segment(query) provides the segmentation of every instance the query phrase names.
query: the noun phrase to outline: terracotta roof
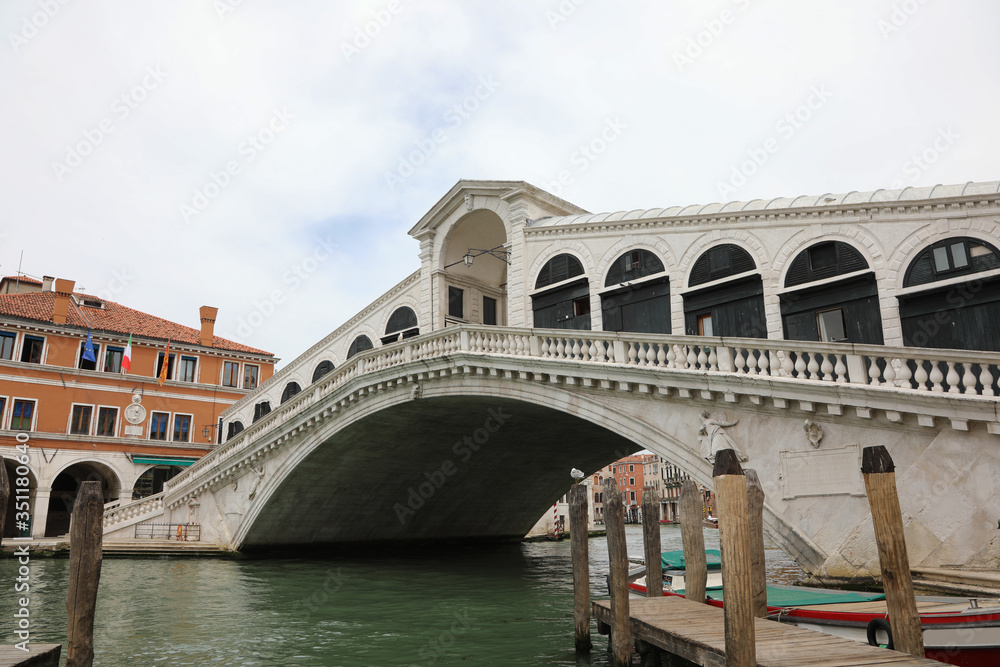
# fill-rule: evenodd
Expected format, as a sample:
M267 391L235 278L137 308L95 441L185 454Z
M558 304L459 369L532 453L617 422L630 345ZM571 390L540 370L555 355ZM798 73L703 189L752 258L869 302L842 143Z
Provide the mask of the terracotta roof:
M16 282L40 286L44 284L42 281L22 275L23 276L6 276L1 279L3 281Z
M97 331L128 335L200 345L200 330L175 323L116 303L80 293L73 293L79 303L83 298L103 301L104 309L75 305L70 307L66 325ZM52 291L22 294L0 294L0 314L35 321L51 323L55 296ZM213 348L224 350L270 356L274 354L219 337L214 335Z

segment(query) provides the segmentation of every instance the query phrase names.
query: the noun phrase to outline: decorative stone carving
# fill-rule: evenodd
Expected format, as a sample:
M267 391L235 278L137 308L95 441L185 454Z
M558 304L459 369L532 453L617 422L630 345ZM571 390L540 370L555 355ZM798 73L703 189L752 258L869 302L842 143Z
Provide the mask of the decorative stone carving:
M422 389L420 383L415 383L412 388L411 393L411 400L415 400L421 398L422 394Z
M726 416L719 417L712 415L706 410L701 410L700 415L703 422L698 432L701 443L701 449L707 460L714 462L717 453L722 450L729 449L735 451L740 461L746 461L750 459L745 451L738 445L732 439L723 429L738 425L739 419L729 422Z
M472 211L474 210L474 195L470 194L465 194L464 199L467 210Z
M263 465L258 468L251 468L251 471L255 474L255 479L253 479L249 494L248 495L248 500L253 500L262 481L265 475L265 470Z
M810 420L805 420L803 427L810 444L815 448L819 448L822 439L824 434L820 425Z

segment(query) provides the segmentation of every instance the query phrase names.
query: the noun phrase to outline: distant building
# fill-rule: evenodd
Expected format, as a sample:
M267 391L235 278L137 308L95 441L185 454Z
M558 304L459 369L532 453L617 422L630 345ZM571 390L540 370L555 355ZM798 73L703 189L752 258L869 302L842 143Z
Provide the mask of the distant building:
M81 481L100 481L106 502L145 496L160 491L165 480L209 451L222 438L219 414L271 376L277 359L271 354L213 335L217 308L202 306L199 329L188 327L90 295L76 292L74 281L46 278L41 282L21 276L0 278L0 455L13 485L17 437L28 444L33 526L16 525L13 503L9 503L4 535L58 536L68 532L70 511ZM124 374L121 367L131 333L131 369ZM84 359L88 330L92 340L94 360ZM157 382L164 362L168 370L162 387Z

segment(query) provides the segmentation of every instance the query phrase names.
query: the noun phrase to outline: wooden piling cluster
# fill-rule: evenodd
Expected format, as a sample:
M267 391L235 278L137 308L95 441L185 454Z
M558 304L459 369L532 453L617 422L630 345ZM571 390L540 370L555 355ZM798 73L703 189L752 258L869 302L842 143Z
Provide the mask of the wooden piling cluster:
M86 481L81 484L72 512L70 537L70 565L67 601L68 641L66 667L92 667L94 655L93 632L96 604L102 561L102 543L104 503L100 483L96 481Z

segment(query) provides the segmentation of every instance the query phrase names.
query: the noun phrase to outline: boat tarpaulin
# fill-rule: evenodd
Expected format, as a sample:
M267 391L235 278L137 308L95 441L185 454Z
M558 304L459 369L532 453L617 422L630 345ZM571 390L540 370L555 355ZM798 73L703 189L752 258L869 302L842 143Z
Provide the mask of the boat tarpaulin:
M661 552L661 558L662 566L664 570L670 570L685 569L685 562L683 550ZM707 570L716 570L721 569L721 554L720 550L714 549L709 549L705 550Z
M814 605L877 601L885 599L885 595L878 593L867 593L847 591L835 591L820 589L811 589L803 587L784 587L767 585L767 606L772 607L798 607ZM708 592L706 597L716 600L723 600L723 590L716 589Z

